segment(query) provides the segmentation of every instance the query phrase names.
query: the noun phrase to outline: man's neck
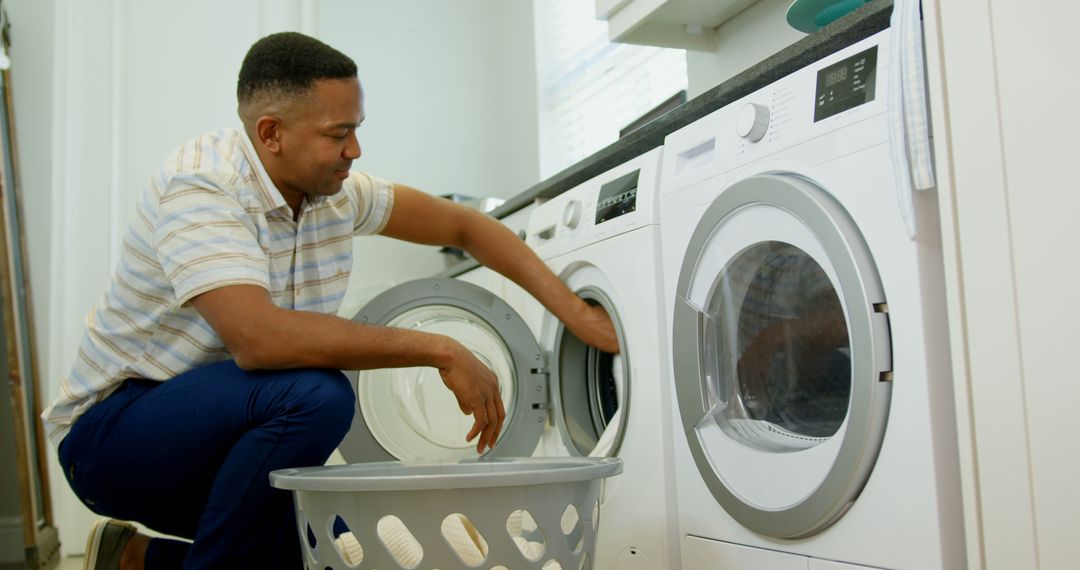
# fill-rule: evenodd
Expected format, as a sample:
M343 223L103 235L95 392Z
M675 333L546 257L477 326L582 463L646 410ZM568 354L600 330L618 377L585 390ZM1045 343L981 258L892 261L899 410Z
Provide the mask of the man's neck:
M275 173L275 157L261 145L257 143L257 139L251 136L251 133L246 133L256 154L258 159L277 192L281 195L291 210L294 221L298 220L300 214L304 196L302 192L289 189L280 179Z

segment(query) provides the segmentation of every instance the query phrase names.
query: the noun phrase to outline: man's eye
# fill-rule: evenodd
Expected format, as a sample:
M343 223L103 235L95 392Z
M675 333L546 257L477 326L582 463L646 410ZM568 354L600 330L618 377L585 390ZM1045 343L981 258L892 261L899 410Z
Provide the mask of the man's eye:
M346 139L348 135L348 133L347 132L340 135L331 134L330 137L335 139L342 140Z

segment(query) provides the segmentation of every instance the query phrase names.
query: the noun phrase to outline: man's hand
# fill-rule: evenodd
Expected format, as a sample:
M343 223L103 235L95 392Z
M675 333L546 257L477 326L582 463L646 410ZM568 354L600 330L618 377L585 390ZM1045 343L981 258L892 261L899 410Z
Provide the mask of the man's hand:
M620 349L616 332L612 320L604 308L598 305L591 305L581 300L582 308L574 313L573 318L567 319L566 323L571 332L585 343L602 351L614 354L619 353Z
M453 342L455 347L445 365L439 367L440 374L445 384L454 394L463 413L474 417L474 425L466 437L466 441L472 441L479 433L480 437L477 443L477 453L482 454L485 450L494 448L505 419L505 411L499 390L498 380L494 373L477 359L471 352L459 343Z

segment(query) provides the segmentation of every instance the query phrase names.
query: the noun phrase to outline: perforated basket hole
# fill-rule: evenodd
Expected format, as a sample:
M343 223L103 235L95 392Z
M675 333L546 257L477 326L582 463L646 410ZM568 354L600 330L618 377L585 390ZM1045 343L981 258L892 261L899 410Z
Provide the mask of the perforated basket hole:
M401 519L392 515L388 515L381 518L377 524L377 533L383 545L400 566L411 570L417 567L423 559L423 548L419 542Z
M363 560L364 556L363 548L357 538L343 518L339 515L331 515L329 522L329 534L334 540L333 544L335 549L349 568L357 568Z
M508 518L506 526L508 533L524 557L533 562L539 561L546 549L546 538L529 511L521 508L512 512Z
M488 543L470 519L461 513L452 513L442 520L441 531L444 538L461 561L468 566L478 566L486 561L488 550Z
M591 570L591 566L588 554L582 557L578 570Z
M318 541L308 521L306 514L300 511L297 516L301 531L304 535L303 545L309 565L317 564L318 558L316 548Z
M563 570L561 565L556 559L551 559L544 563L541 570Z
M560 525L563 533L571 550L576 553L580 550L583 544L584 537L578 512L575 506L571 504L566 507L561 518Z

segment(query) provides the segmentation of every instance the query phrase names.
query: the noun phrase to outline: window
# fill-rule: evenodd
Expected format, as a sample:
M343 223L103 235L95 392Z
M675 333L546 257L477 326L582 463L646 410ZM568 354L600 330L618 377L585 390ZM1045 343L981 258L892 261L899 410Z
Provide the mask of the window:
M687 87L685 52L681 50L612 43L608 40L607 23L596 19L593 0L533 0L536 19L536 45L539 94L540 173L543 180L617 140L619 131Z

